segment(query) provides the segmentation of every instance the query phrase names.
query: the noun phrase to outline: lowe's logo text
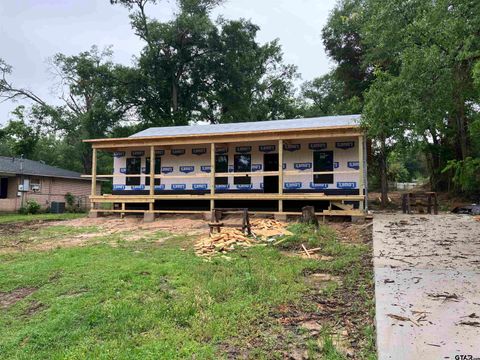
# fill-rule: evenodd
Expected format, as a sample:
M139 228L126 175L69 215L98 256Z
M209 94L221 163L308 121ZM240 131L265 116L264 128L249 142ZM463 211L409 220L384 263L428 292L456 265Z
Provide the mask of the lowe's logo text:
M312 168L312 163L294 163L294 169L299 170L307 170Z
M259 151L264 152L271 152L276 150L276 146L274 145L260 145L259 147Z
M302 187L302 183L300 182L287 182L284 184L285 188L286 189L298 189Z
M177 156L184 155L186 153L185 149L172 149L171 151L171 155Z
M252 148L251 146L239 146L241 147L236 147L236 152L239 153L246 153L251 152Z
M185 190L186 188L186 184L172 184L171 187L172 190Z
M359 162L357 161L349 161L347 164L348 168L355 169L355 170L359 170Z
M356 182L337 182L337 188L342 189L352 189L356 188Z
M336 148L343 149L349 149L354 147L354 142L352 141L349 141L345 142L336 142Z
M327 147L327 143L322 142L320 143L310 143L309 145L309 149L313 150L317 150L326 149Z
M180 172L185 173L190 173L194 171L194 166L180 166Z
M193 184L192 186L193 190L207 190L208 186L208 184Z
M197 155L202 155L207 153L207 149L205 148L193 148L192 150L192 154Z
M292 152L300 150L301 146L301 144L284 144L284 150Z
M310 182L310 188L315 189L326 189L328 188L328 184L318 183L316 183Z

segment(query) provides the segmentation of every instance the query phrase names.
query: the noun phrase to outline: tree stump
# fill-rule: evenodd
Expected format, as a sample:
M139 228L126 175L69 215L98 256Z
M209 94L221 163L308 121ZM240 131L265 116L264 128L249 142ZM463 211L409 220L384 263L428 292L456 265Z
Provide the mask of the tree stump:
M318 228L319 227L319 223L317 218L315 214L315 210L313 206L306 206L302 208L302 222L305 223L313 225Z

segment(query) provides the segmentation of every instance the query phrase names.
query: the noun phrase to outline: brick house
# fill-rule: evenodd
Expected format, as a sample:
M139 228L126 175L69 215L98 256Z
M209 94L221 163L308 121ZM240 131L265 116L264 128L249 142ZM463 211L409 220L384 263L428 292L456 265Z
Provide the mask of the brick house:
M76 197L78 202L88 208L90 206L88 198L91 192L91 180L87 178L82 178L80 173L67 170L47 165L42 162L16 158L0 156L0 212L11 212L18 211L21 206L28 200L36 200L44 209L49 207L52 201L65 202L65 194L70 193ZM99 185L96 189L100 189Z

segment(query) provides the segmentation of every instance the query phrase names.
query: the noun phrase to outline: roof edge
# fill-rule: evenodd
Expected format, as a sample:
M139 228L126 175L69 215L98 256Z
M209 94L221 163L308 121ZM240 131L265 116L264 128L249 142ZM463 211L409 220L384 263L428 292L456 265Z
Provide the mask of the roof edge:
M245 131L226 132L218 133L187 134L175 135L159 135L135 137L113 138L87 139L81 140L86 143L98 143L120 141L131 142L154 139L176 139L198 137L219 137L235 135L241 133L248 133L251 131ZM341 129L360 129L362 125L358 124L352 125L341 125L317 127L308 127L292 129L282 129L262 130L257 133L269 134L280 133L291 133L307 131L313 131L317 130L321 131Z

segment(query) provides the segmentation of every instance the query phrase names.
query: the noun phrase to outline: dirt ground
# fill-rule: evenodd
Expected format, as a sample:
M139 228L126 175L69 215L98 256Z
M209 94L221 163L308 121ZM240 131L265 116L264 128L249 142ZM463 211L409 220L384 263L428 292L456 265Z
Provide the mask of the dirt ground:
M116 216L110 216L98 218L80 218L71 220L22 222L10 224L0 224L0 237L9 237L4 244L0 243L0 253L5 253L29 250L43 251L60 248L84 246L99 238L103 239L120 235L123 241L135 241L162 231L191 236L208 233L208 224L199 216L167 215L151 223L144 223L143 218L131 216L123 218ZM53 227L71 228L73 231L67 231L61 236L56 235L49 237L47 232L43 237L41 232ZM163 236L162 241L167 240Z
M452 359L460 355L480 357L479 335L480 331L480 223L473 216L448 214L429 215L377 214L374 219L374 259L376 292L376 316L379 359Z

